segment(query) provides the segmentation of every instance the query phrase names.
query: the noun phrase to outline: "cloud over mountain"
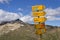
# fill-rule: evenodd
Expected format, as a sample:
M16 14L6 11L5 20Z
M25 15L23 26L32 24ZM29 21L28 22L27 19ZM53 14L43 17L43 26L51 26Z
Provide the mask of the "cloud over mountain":
M20 18L20 15L16 14L18 13L8 12L4 10L0 9L0 22L3 21L9 21L14 20Z
M10 12L0 9L0 22L3 21L9 21L17 19L23 20L21 21L26 22L32 22L33 20L33 19L32 15L27 14L29 15L22 15L24 14L19 12L19 13ZM45 9L47 20L48 18L48 21L60 20L60 11L60 7L54 9L50 8ZM21 8L18 9L21 10ZM31 12L30 14L32 14ZM59 17L57 17L58 15Z

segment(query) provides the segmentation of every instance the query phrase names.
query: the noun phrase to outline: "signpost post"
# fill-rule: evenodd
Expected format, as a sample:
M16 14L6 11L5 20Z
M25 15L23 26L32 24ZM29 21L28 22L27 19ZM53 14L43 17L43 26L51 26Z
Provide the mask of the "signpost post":
M45 21L48 19L46 18L45 17L46 12L42 10L46 9L45 8L45 6L43 5L35 5L37 6L32 6L32 14L34 18L33 18L35 25L36 31L35 33L38 35L40 35L40 39L42 40L42 33L43 35L46 31L45 25ZM36 24L37 22L39 24ZM36 22L36 23L35 23L35 22Z

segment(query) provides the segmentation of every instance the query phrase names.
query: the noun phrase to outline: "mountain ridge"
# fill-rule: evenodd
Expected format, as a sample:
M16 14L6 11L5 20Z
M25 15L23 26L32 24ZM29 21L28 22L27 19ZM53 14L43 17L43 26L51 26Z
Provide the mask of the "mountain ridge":
M0 40L37 40L38 36L36 37L35 31L34 24L29 24L22 21L18 19L17 20L9 21L4 22L0 24ZM51 26L47 25L46 25L48 32L54 30L55 30L56 27ZM28 38L27 39L27 37L28 37Z

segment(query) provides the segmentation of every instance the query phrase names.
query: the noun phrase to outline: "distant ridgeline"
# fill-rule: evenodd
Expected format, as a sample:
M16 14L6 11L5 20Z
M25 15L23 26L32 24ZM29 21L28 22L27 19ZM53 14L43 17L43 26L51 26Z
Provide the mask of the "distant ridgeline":
M9 23L16 23L14 22L24 23L24 22L18 19L10 21L4 21L0 23L0 25L3 25Z

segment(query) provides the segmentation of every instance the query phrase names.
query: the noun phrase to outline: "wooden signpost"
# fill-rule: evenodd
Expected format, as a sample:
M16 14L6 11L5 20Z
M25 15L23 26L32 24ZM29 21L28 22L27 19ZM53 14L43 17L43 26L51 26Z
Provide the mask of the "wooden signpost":
M35 24L36 32L34 32L38 35L40 35L40 40L42 37L42 33L43 35L46 31L45 25L45 21L48 19L46 18L45 17L46 12L42 10L46 9L45 8L45 6L43 5L35 5L37 6L32 6L32 15L34 18L33 19ZM37 25L37 23L38 23L38 24Z

